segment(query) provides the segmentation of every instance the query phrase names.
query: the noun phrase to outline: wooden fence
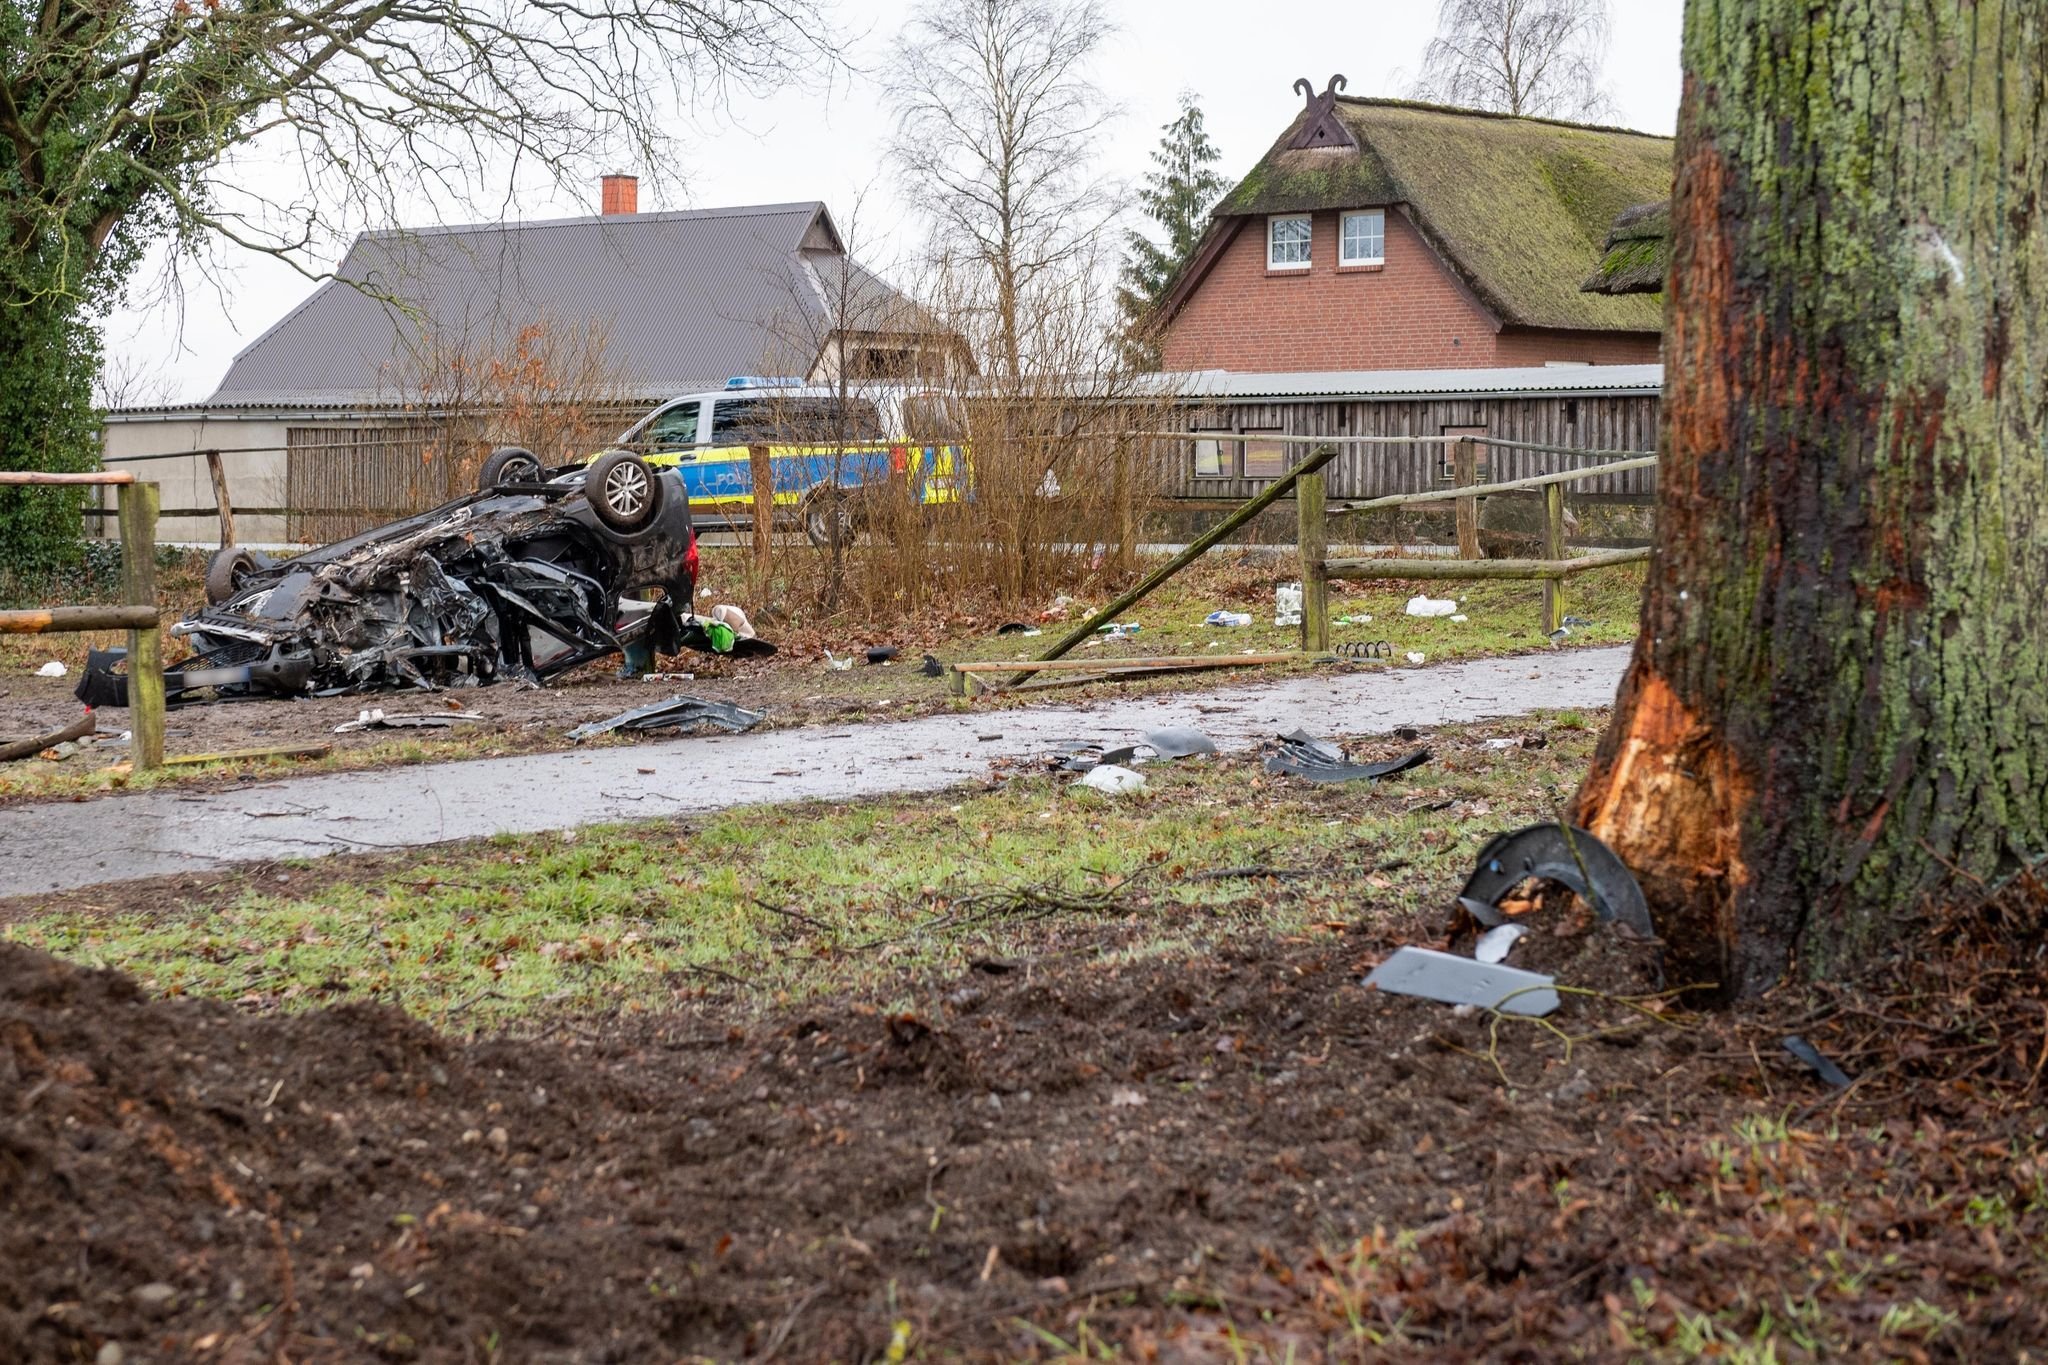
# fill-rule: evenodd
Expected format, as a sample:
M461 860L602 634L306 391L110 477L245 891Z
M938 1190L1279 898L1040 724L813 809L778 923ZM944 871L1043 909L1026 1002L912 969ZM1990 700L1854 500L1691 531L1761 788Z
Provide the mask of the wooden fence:
M155 536L160 500L158 484L138 482L129 470L75 474L0 472L0 485L27 486L97 485L117 487L119 499L117 512L122 552L122 604L111 606L62 607L38 610L0 611L0 633L67 633L127 629L131 742L134 768L139 771L160 768L164 763L165 688L154 577Z
M1261 438L1313 447L1307 456L1137 584L1055 642L1033 665L1015 665L1008 687L1018 686L1119 616L1287 493L1296 494L1303 591L1302 648L1300 654L1263 656L1238 662L1273 662L1330 655L1328 585L1331 577L1436 581L1484 579L1538 580L1544 583L1544 630L1555 631L1564 615L1564 579L1587 570L1648 559L1648 547L1566 557L1563 494L1564 484L1590 479L1612 479L1657 467L1656 454L1632 451L1590 451L1469 435L1421 436L1295 436L1276 433ZM1350 513L1455 499L1461 549L1457 559L1329 558L1327 520L1332 513ZM1328 502L1324 472L1345 445L1437 444L1450 448L1458 485L1450 488L1390 495L1333 505ZM1546 506L1545 559L1480 559L1476 498L1542 489ZM1484 484L1471 482L1479 444L1605 460L1592 467ZM1100 666L1105 669L1164 671L1195 662L1169 659L1122 659ZM1163 440L1243 439L1237 432L1141 433ZM971 694L977 681L955 667L956 693ZM1202 666L1220 666L1229 660L1213 660Z

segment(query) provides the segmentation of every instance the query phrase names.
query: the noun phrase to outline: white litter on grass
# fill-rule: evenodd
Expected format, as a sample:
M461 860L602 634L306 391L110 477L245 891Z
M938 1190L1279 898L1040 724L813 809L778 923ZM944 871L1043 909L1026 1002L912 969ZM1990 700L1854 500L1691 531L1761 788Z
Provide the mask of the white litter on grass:
M1112 795L1143 791L1147 785L1143 776L1133 770L1115 765L1098 765L1079 778L1075 785Z
M1303 591L1300 583L1278 585L1275 590L1275 626L1280 627L1300 625L1302 621L1303 603Z
M67 667L61 661L51 660L36 670L36 676L46 678L62 678L68 673Z
M1427 657L1425 653L1411 651L1406 654L1406 660L1411 664L1419 665L1425 663Z
M1463 623L1468 622L1469 618L1466 614L1460 613L1449 616L1449 620L1454 623Z
M850 657L843 659L836 657L828 648L825 652L825 658L829 668L836 671L851 671L855 661Z
M1407 602L1405 609L1407 615L1417 617L1434 617L1449 616L1456 612L1458 605L1454 599L1432 599L1424 595L1418 595Z
M1504 961L1518 939L1529 931L1521 924L1507 923L1489 930L1478 939L1474 948L1474 959L1482 963L1496 964Z

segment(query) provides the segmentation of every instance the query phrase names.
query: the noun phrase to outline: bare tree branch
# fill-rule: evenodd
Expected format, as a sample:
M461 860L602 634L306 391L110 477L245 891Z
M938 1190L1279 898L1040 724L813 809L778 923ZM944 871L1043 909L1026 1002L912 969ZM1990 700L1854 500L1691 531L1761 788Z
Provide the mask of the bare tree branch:
M1608 116L1614 104L1601 78L1608 44L1609 12L1606 0L1440 0L1438 33L1426 50L1414 93L1421 98L1527 116L1588 119Z

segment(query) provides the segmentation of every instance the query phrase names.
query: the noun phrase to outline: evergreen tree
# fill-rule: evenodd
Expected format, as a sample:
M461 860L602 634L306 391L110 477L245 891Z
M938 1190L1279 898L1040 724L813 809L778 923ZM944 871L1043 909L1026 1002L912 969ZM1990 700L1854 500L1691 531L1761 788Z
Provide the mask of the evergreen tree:
M1163 244L1144 232L1133 230L1127 234L1127 255L1116 299L1126 327L1126 348L1133 362L1149 369L1158 364L1153 312L1201 238L1208 212L1229 184L1211 168L1222 156L1205 133L1201 111L1192 92L1181 93L1181 114L1163 127L1163 138L1150 155L1157 169L1146 175L1137 196L1147 215L1163 232Z

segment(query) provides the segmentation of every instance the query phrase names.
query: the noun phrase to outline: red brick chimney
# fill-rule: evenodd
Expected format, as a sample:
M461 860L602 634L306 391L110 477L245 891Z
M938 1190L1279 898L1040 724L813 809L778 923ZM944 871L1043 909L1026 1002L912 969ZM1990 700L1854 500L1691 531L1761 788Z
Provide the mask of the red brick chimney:
M609 174L601 178L601 211L604 216L631 215L637 213L637 196L638 180L635 176L623 174Z

